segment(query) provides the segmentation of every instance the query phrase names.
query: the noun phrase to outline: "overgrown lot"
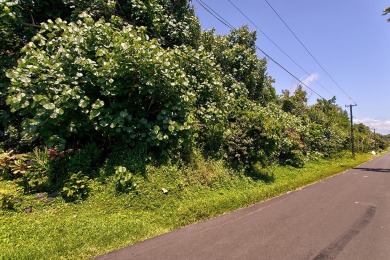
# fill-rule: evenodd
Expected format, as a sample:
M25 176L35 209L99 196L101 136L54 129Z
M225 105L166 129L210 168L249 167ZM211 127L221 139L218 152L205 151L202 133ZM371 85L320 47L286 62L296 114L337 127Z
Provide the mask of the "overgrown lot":
M369 159L371 150L387 150L389 140L362 124L354 124L356 151L361 154L353 161L345 153L352 145L350 135L350 120L344 107L337 104L336 97L312 99L302 86L277 94L273 84L275 80L267 72L267 59L257 56L257 34L246 26L231 30L227 35L217 35L214 30L201 30L201 25L189 0L78 0L45 0L23 1L0 1L0 166L0 258L11 259L85 259L168 231L178 227L261 201L344 170Z

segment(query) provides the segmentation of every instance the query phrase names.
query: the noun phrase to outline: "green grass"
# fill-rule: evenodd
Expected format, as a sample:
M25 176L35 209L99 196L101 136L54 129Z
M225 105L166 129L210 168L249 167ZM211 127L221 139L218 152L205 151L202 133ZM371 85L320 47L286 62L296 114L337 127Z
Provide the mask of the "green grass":
M174 165L156 167L146 166L146 178L137 176L138 194L133 193L119 195L114 193L114 185L109 182L104 185L96 180L91 183L93 190L89 198L80 204L65 203L60 196L51 201L37 200L34 195L27 196L17 195L22 199L17 202L16 211L0 211L0 259L87 259L146 239L170 231L182 226L212 217L271 198L341 172L369 160L373 156L366 154L361 154L352 159L347 156L337 159L308 162L304 168L276 167L269 178L253 178L226 168L221 161L206 161L201 158L196 159L188 168L180 170ZM0 191L18 194L13 183L9 181L0 181ZM33 206L33 213L24 213L22 209L28 206ZM163 194L162 188L167 189L169 193Z

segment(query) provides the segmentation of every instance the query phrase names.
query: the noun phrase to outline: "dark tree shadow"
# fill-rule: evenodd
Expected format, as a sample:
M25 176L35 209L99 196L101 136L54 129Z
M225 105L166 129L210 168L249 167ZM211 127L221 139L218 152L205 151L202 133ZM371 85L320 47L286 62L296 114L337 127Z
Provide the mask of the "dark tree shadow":
M273 173L272 169L268 168L264 168L259 165L261 164L255 164L253 165L247 169L246 174L249 177L256 181L262 181L266 183L271 183L275 181L275 177Z
M271 183L275 181L275 179L274 175L271 175L266 173L262 173L255 171L248 171L246 175L254 180L259 181L264 181L266 183Z

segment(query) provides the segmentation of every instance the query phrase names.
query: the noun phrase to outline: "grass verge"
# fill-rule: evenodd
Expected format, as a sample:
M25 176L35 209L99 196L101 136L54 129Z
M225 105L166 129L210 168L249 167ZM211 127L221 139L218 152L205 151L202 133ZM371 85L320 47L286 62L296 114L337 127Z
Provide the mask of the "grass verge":
M280 167L275 168L272 176L250 177L226 168L221 161L209 161L199 158L186 169L180 169L175 164L157 167L147 166L146 177L137 177L138 193L116 194L112 183L108 182L104 184L97 181L91 181L92 193L88 199L78 204L64 202L61 197L52 198L23 195L15 200L19 211L0 210L0 259L87 259L146 239L192 223L212 217L271 198L349 169L373 158L368 154L358 154L355 159L346 156L330 160L322 160L307 163L304 168ZM0 192L17 193L14 184L8 181L0 181ZM32 213L26 213L23 208L32 207ZM162 192L163 189L169 192Z

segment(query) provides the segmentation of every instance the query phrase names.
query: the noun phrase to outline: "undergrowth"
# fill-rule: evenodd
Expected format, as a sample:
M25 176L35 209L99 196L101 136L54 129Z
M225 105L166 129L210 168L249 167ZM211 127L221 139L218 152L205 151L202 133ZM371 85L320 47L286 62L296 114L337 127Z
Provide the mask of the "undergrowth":
M59 194L40 193L36 194L24 194L17 190L15 183L10 180L0 180L0 196L6 203L1 206L8 209L0 210L0 259L87 259L146 239L171 230L265 200L335 174L355 166L370 159L372 155L360 154L354 160L347 156L329 160L322 159L315 162L309 162L302 168L294 168L290 166L276 166L271 169L264 169L258 165L247 171L228 168L222 161L204 159L200 154L195 154L185 165L181 162L168 162L164 164L142 163L138 166L128 161L135 155L123 153L110 159L101 167L100 178L85 180L90 190L89 197L85 200L67 204ZM107 173L108 167L115 174L115 166L119 163L123 163L123 168L117 168L117 175ZM118 187L117 179L122 180L122 186Z

